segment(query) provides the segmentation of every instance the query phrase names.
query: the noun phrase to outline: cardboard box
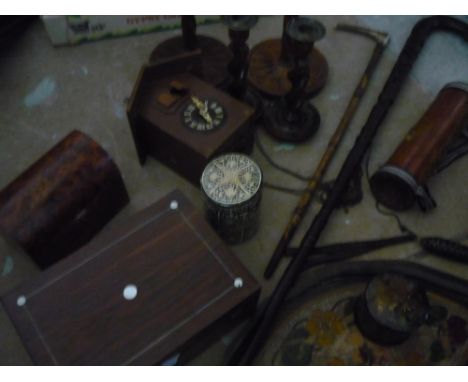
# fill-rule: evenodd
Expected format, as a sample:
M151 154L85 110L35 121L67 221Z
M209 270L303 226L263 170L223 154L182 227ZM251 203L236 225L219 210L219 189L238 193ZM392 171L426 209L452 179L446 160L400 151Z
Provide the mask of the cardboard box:
M90 16L41 16L46 29L53 45L74 45L84 42L95 41L107 38L119 37L145 33L161 31L179 28L181 23L181 16L138 15L128 16L124 15L110 16L100 15L94 16ZM219 21L219 16L196 16L197 22L200 25Z

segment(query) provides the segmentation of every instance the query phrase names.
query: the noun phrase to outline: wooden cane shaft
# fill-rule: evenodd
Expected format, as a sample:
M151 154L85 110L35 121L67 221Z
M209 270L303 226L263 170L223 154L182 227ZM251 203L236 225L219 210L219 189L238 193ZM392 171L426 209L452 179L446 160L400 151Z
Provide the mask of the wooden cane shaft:
M369 79L376 67L384 49L383 45L377 44L373 52L365 71L356 87L339 124L331 138L323 155L312 177L302 195L288 223L268 265L265 272L265 277L269 277L272 275L296 231L299 224L306 213L322 179L347 129L350 124L361 99L369 83Z
M381 123L384 119L399 93L421 51L430 35L437 31L447 31L458 35L468 42L468 24L454 18L446 16L434 16L423 19L415 25L386 82L368 118L343 164L327 199L314 219L301 243L298 255L290 262L271 296L256 316L243 340L238 346L229 360L229 364L246 365L251 363L263 345L281 306L304 267L308 254L315 246L332 213L335 209L341 196L366 153Z
M362 77L348 105L338 126L330 140L317 168L300 199L295 209L291 223L297 220L296 226L303 218L314 196L327 169L331 162L332 158L336 151L347 129L350 124L364 92L368 85L368 80L370 72L374 70L376 62L372 62L372 67L368 67L365 73ZM378 45L375 50L379 50L377 57L381 55L382 49ZM373 59L376 55L374 52ZM293 224L291 224L290 229L292 228Z

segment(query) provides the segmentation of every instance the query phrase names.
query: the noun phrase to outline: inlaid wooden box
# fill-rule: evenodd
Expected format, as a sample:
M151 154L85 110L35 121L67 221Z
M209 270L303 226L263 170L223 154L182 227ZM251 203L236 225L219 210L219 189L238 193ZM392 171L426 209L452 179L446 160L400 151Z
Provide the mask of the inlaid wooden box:
M197 52L154 64L144 65L136 82L128 107L127 114L141 165L145 162L147 155L151 155L193 183L198 186L202 171L211 158L226 152L237 152L252 153L254 138L254 130L251 124L254 111L249 105L239 101L220 90L201 80L189 71L195 74L198 60ZM224 110L225 117L221 126L213 131L194 131L184 125L184 112L193 95L202 100L216 101ZM184 87L184 93L177 96L170 95L173 84Z
M0 192L0 232L21 247L42 268L46 268L79 248L93 238L130 200L119 170L110 155L96 142L84 133L75 130L70 133L3 189Z
M82 249L51 267L34 279L26 283L2 298L2 302L34 362L40 365L96 365L159 364L180 351L183 357L192 356L220 333L253 312L259 293L259 286L256 281L217 236L180 191L174 191L155 204L136 214L122 225L102 234Z

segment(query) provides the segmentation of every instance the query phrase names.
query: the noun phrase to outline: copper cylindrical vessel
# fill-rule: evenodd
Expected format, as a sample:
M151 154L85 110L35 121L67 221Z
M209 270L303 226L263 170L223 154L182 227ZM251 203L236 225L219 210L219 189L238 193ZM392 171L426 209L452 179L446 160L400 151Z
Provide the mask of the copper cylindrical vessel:
M400 211L408 209L417 201L421 208L425 210L434 207L435 203L429 194L425 184L446 152L453 139L463 128L468 126L468 84L457 82L446 85L439 93L436 98L418 122L409 132L385 165L372 176L370 183L373 194L379 203L391 209Z
M0 232L19 244L35 261L38 265L44 268L77 249L88 241L124 206L128 203L129 198L119 171L109 154L88 136L78 131L73 131L0 192Z

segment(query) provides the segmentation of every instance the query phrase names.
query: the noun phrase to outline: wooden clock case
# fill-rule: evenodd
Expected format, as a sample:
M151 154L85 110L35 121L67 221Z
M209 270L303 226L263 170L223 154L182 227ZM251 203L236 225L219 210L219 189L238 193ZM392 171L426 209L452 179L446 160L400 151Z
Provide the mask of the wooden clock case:
M128 118L141 165L145 162L147 155L151 155L174 170L193 183L198 186L202 171L211 158L226 152L243 152L249 154L253 151L254 133L252 122L254 109L200 79L195 75L199 66L199 52L182 55L174 58L143 66L134 87L127 111ZM204 99L215 100L224 107L226 117L222 126L209 132L200 132L194 131L183 125L182 112L191 101L191 95ZM163 105L159 100L165 95L170 94L171 84L182 85L187 93L179 97L173 104Z

